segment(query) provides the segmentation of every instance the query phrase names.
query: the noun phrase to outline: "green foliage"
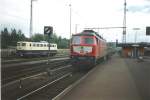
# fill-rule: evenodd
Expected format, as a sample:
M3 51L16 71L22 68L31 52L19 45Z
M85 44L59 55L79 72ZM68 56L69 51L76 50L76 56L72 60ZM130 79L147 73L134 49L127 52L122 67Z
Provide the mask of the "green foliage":
M69 40L65 38L63 38L60 36L58 37L55 33L53 34L52 35L50 39L48 36L49 35L37 34L33 35L31 39L31 40L35 42L46 41L48 42L49 40L51 43L55 43L59 46L57 47L62 49L65 48L69 48Z
M4 28L3 32L2 30L1 33L1 48L7 48L8 46L9 43L10 45L10 34L8 32L7 28Z
M27 39L21 31L22 30L18 30L18 31L17 33L16 29L11 29L11 33L10 31L9 33L7 28L3 28L5 29L1 31L1 48L8 48L10 46L16 46L17 42L19 41L23 41L27 40Z
M23 34L21 30L18 30L18 38L17 36L18 40L18 41L27 40L27 39L24 34Z
M4 28L4 30L2 30L0 35L1 39L1 48L8 48L10 46L16 46L17 42L20 41L35 41L33 42L47 41L48 43L49 39L51 43L55 43L59 46L57 47L62 49L66 48L69 48L69 40L65 38L62 38L60 35L59 38L56 34L52 34L51 38L48 37L48 35L39 34L38 32L38 34L34 34L31 38L30 40L30 38L26 38L24 34L23 34L21 30L11 29L11 32L9 32L7 28Z
M32 41L37 42L44 41L44 35L42 34L36 34L32 36L31 39Z

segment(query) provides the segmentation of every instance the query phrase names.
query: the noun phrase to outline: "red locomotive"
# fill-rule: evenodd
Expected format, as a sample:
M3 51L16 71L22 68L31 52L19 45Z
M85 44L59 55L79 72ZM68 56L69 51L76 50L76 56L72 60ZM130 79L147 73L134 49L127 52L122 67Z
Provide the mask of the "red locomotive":
M78 34L74 34L72 37L71 44L71 51L70 56L72 61L72 65L74 65L78 64L78 66L84 64L88 65L95 66L98 60L102 58L105 58L107 55L107 47L106 40L105 40L99 35L94 31L92 30L84 30L84 31Z

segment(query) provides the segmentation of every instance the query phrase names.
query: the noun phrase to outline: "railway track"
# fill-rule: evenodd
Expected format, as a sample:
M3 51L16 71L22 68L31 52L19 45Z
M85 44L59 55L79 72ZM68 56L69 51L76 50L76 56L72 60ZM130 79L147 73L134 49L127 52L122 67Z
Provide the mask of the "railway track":
M36 58L38 57L32 58L27 57L29 58L24 58L16 57L18 58L15 57L10 59L9 58L5 59L7 58L3 59L2 57L2 62L1 60L2 65L11 64L25 62L33 61L42 60L47 60L48 58L46 57L40 57ZM49 57L49 60L50 59L54 59L59 58L70 57L67 55L55 55L57 56L53 56Z
M69 65L70 62L68 58L59 58L59 61L56 57L56 59L52 59L51 58L50 63L47 64L47 60L45 61L41 61L40 64L38 60L37 62L32 61L29 63L30 62L19 63L13 66L8 66L9 64L7 66L3 66L2 71L2 88L1 86L2 94L2 99L5 100L46 100L50 100L56 96L71 84L73 83L84 75L85 75L86 72L75 72L70 64ZM8 72L6 73L4 75L4 72Z
M52 80L56 79L66 73L71 72L72 72L71 70L71 66L66 64L63 64L59 62L59 64L57 63L58 64L54 63L56 64L52 63L54 64L53 67L45 67L45 69L43 70L39 69L39 66L37 69L42 71L35 73L34 73L31 71L28 72L32 73L30 76L29 73L25 73L25 71L23 76L23 74L15 74L14 77L8 77L12 80L8 82L3 84L2 87L2 91L6 93L3 93L3 97L7 99L5 100L10 100L6 97L13 97L11 96L6 96L5 94L11 95L10 90L14 90L19 89L19 91L22 90L24 91L24 89L30 90L32 88L33 88L34 91L34 89L50 81L54 81ZM29 89L25 88L28 86L31 88L30 89ZM39 83L37 85L36 81L37 79ZM30 84L32 84L31 86L29 86ZM26 74L28 74L28 75L24 75ZM32 85L34 84L34 86L32 86ZM16 78L17 77L19 78ZM15 94L14 95L15 97Z
M9 92L6 88L6 91L8 95L4 95L2 92L2 99L7 100L52 100L50 99L54 98L60 93L64 90L70 85L72 84L83 76L85 75L85 73L77 72L76 73L68 72L56 78L52 78L54 79L50 81L45 79L45 81L41 79L35 79L38 80L42 80L35 83L35 80L31 85L31 81L30 83L24 82L22 82L22 86L12 86L18 89L14 92L11 92L15 90L14 89L10 89L9 87ZM46 74L45 75L46 77Z
M9 64L3 67L2 68L2 85L7 83L11 81L13 81L22 77L25 77L35 74L45 71L47 71L47 70L59 67L61 64L62 66L67 64L69 63L69 59L67 58L63 59L51 59L49 63L50 64L47 64L47 60L37 61L28 62L15 64Z
M2 86L2 99L5 100L42 100L46 97L43 97L45 93L50 93L49 98L47 94L46 98L47 96L47 100L49 100L57 95L62 91L70 84L71 84L81 77L81 76L85 74L81 72L82 73L77 72L73 72L71 65L65 65L67 66L62 66L55 68L54 68L50 70L26 77L23 77L18 80L16 80ZM39 95L41 99L37 99L39 98ZM43 94L43 96L40 95Z

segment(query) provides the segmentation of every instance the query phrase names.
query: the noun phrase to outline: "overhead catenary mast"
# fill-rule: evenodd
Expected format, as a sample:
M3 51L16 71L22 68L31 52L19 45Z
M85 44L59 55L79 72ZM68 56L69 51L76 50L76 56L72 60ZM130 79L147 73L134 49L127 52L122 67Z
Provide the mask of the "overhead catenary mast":
M30 29L29 33L30 35L30 39L32 36L33 30L33 26L32 19L33 21L32 13L32 9L33 7L32 2L34 1L38 1L36 0L31 0L30 7Z
M71 3L69 4L70 10L70 40L72 35L71 30L71 26L72 22L71 24L72 20L72 12L71 5L72 7Z
M126 0L124 0L124 12L123 25L123 34L122 43L126 43L126 4L127 6Z

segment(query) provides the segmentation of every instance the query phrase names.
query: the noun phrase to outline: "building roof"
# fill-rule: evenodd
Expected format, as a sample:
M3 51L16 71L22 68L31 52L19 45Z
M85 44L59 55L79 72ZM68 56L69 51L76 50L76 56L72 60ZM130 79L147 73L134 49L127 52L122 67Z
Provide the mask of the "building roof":
M150 47L150 43L142 42L140 43L117 43L117 47Z

